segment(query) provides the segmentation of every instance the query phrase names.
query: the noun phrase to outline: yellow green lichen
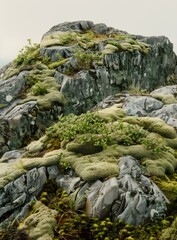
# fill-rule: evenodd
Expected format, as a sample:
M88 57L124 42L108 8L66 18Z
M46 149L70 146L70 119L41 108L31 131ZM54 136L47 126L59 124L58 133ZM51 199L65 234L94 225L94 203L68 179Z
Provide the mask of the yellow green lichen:
M177 103L177 101L173 94L165 94L159 93L155 93L151 95L152 97L163 102L165 104L170 104Z
M157 133L166 138L175 139L177 135L175 129L172 127L168 125L162 120L158 118L146 117L131 117L131 116L123 119L123 121L133 124L137 124L141 126L149 131Z
M112 106L108 108L107 108L97 111L98 116L103 119L110 122L118 120L120 118L122 118L126 116L126 115L125 111L121 108L119 108L117 104L116 104Z
M19 74L20 73L19 69L12 67L11 67L7 69L4 74L3 79L6 80L9 78Z
M57 224L56 218L57 214L57 211L52 209L50 209L43 204L39 201L37 201L33 206L33 210L31 215L29 216L22 222L20 224L18 227L18 230L25 230L30 239L44 239L53 240L54 238L54 230Z
M118 176L118 169L117 165L109 163L103 162L98 162L100 163L88 164L81 172L81 170L79 171L76 167L76 173L80 173L79 174L83 180L88 181L94 181L99 179L103 179L112 176Z
M49 69L54 69L66 63L68 60L66 57L65 59L64 59L51 63L48 65Z

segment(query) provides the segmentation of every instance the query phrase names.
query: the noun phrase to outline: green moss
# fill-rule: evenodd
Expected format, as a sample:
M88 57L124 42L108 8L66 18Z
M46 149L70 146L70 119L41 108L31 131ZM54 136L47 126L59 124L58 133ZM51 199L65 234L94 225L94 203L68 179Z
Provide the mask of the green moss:
M175 240L177 235L177 218L175 218L175 219L169 228L168 228L164 230L163 231L161 236L160 237L161 240L173 240L173 239Z
M57 211L55 210L50 209L40 202L38 201L34 204L33 209L33 213L28 217L19 225L18 230L20 230L24 229L31 240L32 239L53 239L54 237L54 230L57 224L56 218L57 214Z
M102 60L102 56L100 54L96 53L89 51L91 52L80 50L82 49L79 49L75 52L74 57L75 58L77 62L77 66L78 70L87 69L93 68L93 63L96 62L100 62Z
M148 173L152 176L162 177L163 178L167 176L172 176L175 171L175 170L177 167L177 160L172 153L167 152L163 151L161 153L153 155L150 155L154 158L145 158L142 163L146 168Z
M98 136L89 134L84 134L86 135L82 135L78 136L71 142L66 145L66 149L69 151L75 152L78 153L82 153L83 155L94 154L103 150L103 147L101 146L97 146L97 141L101 141L102 135L98 140ZM98 145L100 145L99 143Z
M39 139L39 140L31 142L26 148L27 149L29 153L33 153L40 152L42 149L43 151L45 141L47 140L46 136L44 134L44 136Z
M100 110L97 111L98 116L103 119L109 122L115 121L126 116L126 114L124 110L123 109L118 107L116 103L115 105L111 106L111 107Z
M118 151L120 156L130 155L139 160L144 159L142 158L150 157L150 158L152 157L152 153L146 149L146 147L142 145L136 145L124 146L120 145L115 147L116 151Z
M41 97L37 99L37 103L38 103L40 109L50 110L52 107L52 105L56 104L61 106L62 104L62 107L65 103L65 99L63 95L58 91L54 90L51 90L51 91L43 96L41 96Z
M82 179L89 182L91 181L95 181L99 179L103 179L112 176L118 176L118 169L117 165L109 163L103 162L98 162L100 163L89 164L81 171L79 171L76 167L76 170L77 174L81 176Z
M177 182L174 180L168 180L156 179L156 181L155 181L158 186L164 193L169 200L171 204L174 204L177 200Z
M49 69L54 69L64 64L69 60L66 58L67 59L63 59L56 62L51 63L48 65Z
M176 132L174 128L168 125L162 120L158 118L144 117L131 117L131 116L123 119L123 121L133 124L137 124L141 126L149 131L157 133L166 138L168 138L173 139L177 137Z
M32 90L30 90L32 95L36 96L40 95L44 95L48 93L47 87L42 83L40 82L36 83L31 89Z
M2 104L1 102L0 107L0 109L4 108L8 106L7 104Z
M156 99L161 101L165 104L168 104L177 103L177 101L173 94L169 94L167 95L160 93L154 93L156 94L152 94L151 96Z
M28 170L33 169L31 168L46 166L57 165L59 161L61 158L60 154L53 154L53 155L46 157L47 156L42 157L30 158L21 158L21 162L23 167L23 169Z
M140 51L141 53L142 49L141 46L137 44L132 44L132 47L134 51Z
M174 149L177 149L177 138L171 139L166 138L165 141L167 146Z
M7 69L4 74L3 79L5 80L9 79L9 78L19 74L20 73L19 69L12 67L11 67Z

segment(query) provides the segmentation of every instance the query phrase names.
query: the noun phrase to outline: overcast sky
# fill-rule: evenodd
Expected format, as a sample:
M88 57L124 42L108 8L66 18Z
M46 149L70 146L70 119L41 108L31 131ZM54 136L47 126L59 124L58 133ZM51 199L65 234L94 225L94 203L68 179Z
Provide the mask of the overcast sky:
M4 65L15 58L21 48L27 44L27 39L30 39L34 42L39 43L43 34L53 26L65 21L90 20L96 23L104 23L109 26L135 34L147 36L156 36L163 35L167 36L174 45L174 50L177 55L177 0L98 0L18 0L0 0L0 66Z

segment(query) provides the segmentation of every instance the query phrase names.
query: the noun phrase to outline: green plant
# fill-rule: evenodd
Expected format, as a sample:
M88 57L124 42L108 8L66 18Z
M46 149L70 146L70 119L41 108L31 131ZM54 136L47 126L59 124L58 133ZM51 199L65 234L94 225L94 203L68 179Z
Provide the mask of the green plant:
M89 139L87 136L83 136L82 141L87 142L94 140L96 146L100 146L105 147L110 139L109 136L109 131L106 125L106 122L102 119L95 113L93 113L87 112L87 113L79 115L79 116L72 114L62 117L60 115L58 123L48 128L46 134L51 138L56 139L54 138L59 138L61 142L62 141L64 140L67 142L74 140L77 135L82 135L87 134L89 133L94 135L97 134L103 137L98 137L93 136L93 138L89 136Z
M162 139L146 139L148 138L144 139L142 143L146 146L147 149L153 152L158 153L162 152L163 151L169 151L169 148L164 145L162 141Z
M55 62L53 62L48 65L49 69L54 69L64 64L69 60L67 59L63 59L65 58L61 59Z
M36 96L40 95L44 95L48 93L48 91L45 85L41 82L37 82L34 86L31 87L30 91L32 95Z
M40 54L40 44L32 43L31 39L28 39L28 45L21 49L17 57L13 62L14 67L17 67L21 65L30 65L34 64L38 61L43 62L41 63L48 64L50 62L50 58L46 57L42 57Z
M66 45L73 44L77 43L77 33L75 32L71 32L69 33L65 33L60 36L60 44L62 45Z
M117 125L113 127L112 131L115 133L121 131L122 135L120 143L124 145L129 145L138 144L142 143L142 142L147 135L148 132L138 125L131 125L133 124L124 125L120 120Z
M80 49L79 49L75 52L74 56L77 62L79 70L80 69L89 69L93 67L93 63L95 62L99 62L102 58L102 56L97 53L89 52L84 51Z
M59 168L62 174L63 173L64 173L70 169L71 167L69 163L63 160L62 159L59 163Z

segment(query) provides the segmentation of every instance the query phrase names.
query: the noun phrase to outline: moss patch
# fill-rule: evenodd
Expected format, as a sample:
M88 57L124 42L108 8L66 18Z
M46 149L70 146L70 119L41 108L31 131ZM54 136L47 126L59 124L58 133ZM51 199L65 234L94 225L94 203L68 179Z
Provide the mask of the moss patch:
M173 94L169 94L167 95L159 93L155 93L157 94L152 94L151 96L156 99L161 101L165 104L168 104L177 103L177 101Z
M158 118L144 117L133 117L129 116L131 117L125 117L123 121L133 124L137 124L141 126L149 131L157 133L166 138L175 139L177 135L175 129L172 127L168 125L162 120Z
M97 112L98 116L103 119L109 122L112 122L117 120L126 116L126 115L125 111L121 108L118 107L116 103L115 105L111 106L111 107L100 110Z
M54 238L54 230L57 224L56 218L57 214L57 211L55 210L50 209L40 202L38 200L34 205L32 214L24 220L25 221L19 224L18 230L25 230L30 239L41 239L53 240Z
M112 176L118 176L118 167L114 164L103 162L98 162L100 163L89 164L86 166L84 170L80 171L76 168L76 172L79 172L79 174L83 180L88 181L94 181L98 179L103 179Z
M78 136L71 142L66 145L66 149L69 151L77 153L82 153L83 155L94 154L103 150L103 147L99 146L96 145L96 141L98 140L98 136L94 135L86 134L84 135ZM100 140L101 140L102 136L100 136ZM87 139L84 141L82 140Z

